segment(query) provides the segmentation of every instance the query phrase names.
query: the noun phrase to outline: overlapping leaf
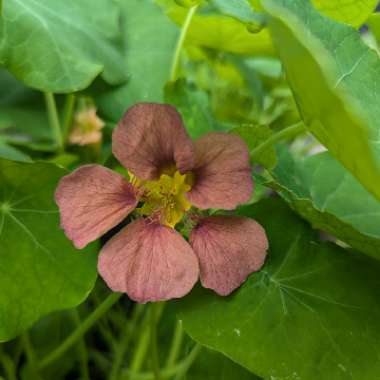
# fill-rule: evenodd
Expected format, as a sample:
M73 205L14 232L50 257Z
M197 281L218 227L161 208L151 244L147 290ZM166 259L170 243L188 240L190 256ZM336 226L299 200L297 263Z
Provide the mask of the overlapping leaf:
M8 340L20 333L43 315L55 310L73 307L83 301L93 287L96 276L96 256L93 246L79 252L65 236L60 228L58 211L53 199L57 182L66 171L52 164L44 163L18 163L0 159L0 289L0 341Z
M6 67L18 78L29 86L43 91L60 92L73 92L87 87L100 72L104 79L111 84L118 84L126 79L125 61L121 53L120 46L117 42L120 36L119 9L115 2L108 0L83 0L79 1L71 0L66 1L54 0L15 0L4 2L0 22L0 63Z
M332 157L327 152L309 157L302 161L295 161L286 150L282 148L277 167L272 171L275 181L274 186L299 214L311 223L313 227L320 229L329 233L360 251L361 251L380 259L380 202L364 189L349 172Z
M312 230L279 200L269 199L256 205L243 208L242 213L259 221L267 232L270 244L269 256L263 269L249 278L243 286L229 297L220 297L209 291L199 288L181 302L179 316L183 321L185 329L193 338L205 345L221 352L258 375L268 379L284 379L317 380L327 378L333 380L377 380L380 369L378 342L380 338L378 323L380 316L380 306L378 298L380 262L362 255L348 251L329 243L319 243Z
M309 3L302 0L263 0L262 4L270 16L270 27L277 50L282 60L288 79L304 121L310 130L330 151L367 189L380 199L380 117L378 105L380 101L380 83L377 79L380 74L380 61L378 55L362 41L359 33L347 25L338 23L320 15Z
M146 101L162 102L164 95L163 88L169 77L170 69L179 29L163 13L159 7L149 0L128 0L120 3L122 10L122 27L124 31L126 58L126 65L130 74L126 84L110 91L105 92L97 98L100 108L111 120L117 121L128 107L137 102Z

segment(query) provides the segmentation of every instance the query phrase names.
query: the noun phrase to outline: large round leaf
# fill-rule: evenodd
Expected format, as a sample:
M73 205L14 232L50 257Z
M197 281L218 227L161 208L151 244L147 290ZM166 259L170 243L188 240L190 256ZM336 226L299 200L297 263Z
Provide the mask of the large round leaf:
M97 75L101 73L105 80L114 85L125 80L125 62L116 41L120 38L119 10L116 4L111 0L69 0L65 1L55 0L13 0L4 2L0 22L0 63L7 67L16 77L24 82L29 86L43 91L60 92L73 92L87 87Z
M241 288L228 297L221 297L212 292L199 288L179 303L179 316L183 321L185 329L194 339L205 345L221 352L265 379L332 380L377 380L380 369L379 350L380 332L377 325L380 318L379 281L380 263L366 256L345 250L329 243L320 243L311 229L279 200L269 199L254 206L243 208L242 213L255 219L263 225L268 235L270 250L266 264L260 272L252 275Z
M379 141L380 119L379 105L380 101L380 61L378 55L363 42L359 33L351 27L334 21L320 15L306 0L263 0L262 4L271 17L269 23L275 45L283 62L288 81L292 89L304 122L310 130L330 151L367 189L380 199L380 145Z
M58 211L53 199L55 188L59 179L67 172L51 163L18 163L6 160L0 160L0 291L0 341L9 340L27 328L41 316L55 310L73 307L83 301L93 287L96 277L96 256L94 246L81 251L76 250L60 228Z

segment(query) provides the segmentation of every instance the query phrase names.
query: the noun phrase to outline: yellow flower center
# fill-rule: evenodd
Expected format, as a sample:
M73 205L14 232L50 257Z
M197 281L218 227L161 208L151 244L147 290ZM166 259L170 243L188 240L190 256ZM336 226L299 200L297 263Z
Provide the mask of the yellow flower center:
M141 200L144 204L136 210L143 216L148 216L157 213L160 218L160 222L165 225L174 228L176 224L180 222L185 213L191 208L191 205L185 197L185 193L191 189L190 180L190 175L186 174L182 175L174 168L170 167L163 170L158 180L141 180L130 174L130 179L132 184L142 189L143 193Z

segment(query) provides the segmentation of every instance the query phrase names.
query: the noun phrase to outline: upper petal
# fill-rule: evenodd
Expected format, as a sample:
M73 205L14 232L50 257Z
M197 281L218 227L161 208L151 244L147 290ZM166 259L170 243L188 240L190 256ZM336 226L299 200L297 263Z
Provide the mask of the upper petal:
M199 276L199 268L197 259L190 246L176 230L141 218L128 225L109 241L101 250L98 263L98 269L100 274L111 289L115 291L126 292L130 298L138 302L143 303L150 301L159 301L182 297L192 289Z
M138 201L133 187L123 176L109 169L99 165L86 165L79 168L61 179L55 193L55 199L60 209L61 225L67 235L74 243L77 248L83 248L90 242L96 239L123 220L136 206Z
M143 179L154 179L159 177L161 168L174 164L182 174L192 167L194 160L193 144L184 127L182 121L180 114L170 105L150 103L139 103L130 108L125 114L113 132L112 141L112 146L113 152L117 159L137 177Z
M202 219L199 223L192 231L190 235L190 243L199 259L201 284L205 287L212 289L220 295L227 295L241 285L251 273L260 269L263 265L268 247L268 241L264 230L258 223L251 219L247 218L231 216L213 216Z
M195 165L192 171L194 174L194 183L192 189L187 195L190 202L197 207L203 209L214 208L229 209L233 209L239 204L245 203L250 199L253 189L253 184L248 149L244 141L238 136L221 132L212 132L202 137L195 142Z

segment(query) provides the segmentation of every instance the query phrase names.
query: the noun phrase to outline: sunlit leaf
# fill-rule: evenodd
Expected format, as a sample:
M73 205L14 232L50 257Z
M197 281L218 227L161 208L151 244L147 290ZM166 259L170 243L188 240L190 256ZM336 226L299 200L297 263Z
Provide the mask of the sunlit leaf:
M191 337L203 344L219 351L258 375L268 379L297 379L318 380L327 378L333 380L377 380L380 369L378 342L380 338L378 323L380 316L378 297L380 263L363 255L345 250L330 243L320 243L311 229L279 200L269 199L256 205L243 208L242 213L259 221L267 232L270 247L268 259L263 269L258 273L251 275L244 285L228 297L222 297L199 287L179 303L180 311L179 316L183 321L185 329Z
M186 41L190 44L194 44L223 51L242 54L273 54L273 49L270 36L268 30L264 29L258 33L250 33L246 24L233 17L223 15L219 13L203 14L197 12L193 18L187 33ZM186 8L179 6L172 0L156 0L165 9L168 16L172 19L180 26L184 23L188 10Z
M276 47L280 55L303 120L309 129L330 151L367 189L380 199L380 143L379 139L380 123L379 102L380 104L380 83L377 79L380 74L380 61L378 55L362 41L359 33L347 25L341 24L322 16L303 0L263 0L262 4L270 15L270 26Z
M58 211L53 198L57 182L66 171L50 163L20 163L4 160L0 160L0 279L0 288L4 291L0 292L0 341L9 340L27 328L43 315L55 310L73 307L83 301L92 289L96 276L96 256L94 246L81 251L76 250L60 228Z

